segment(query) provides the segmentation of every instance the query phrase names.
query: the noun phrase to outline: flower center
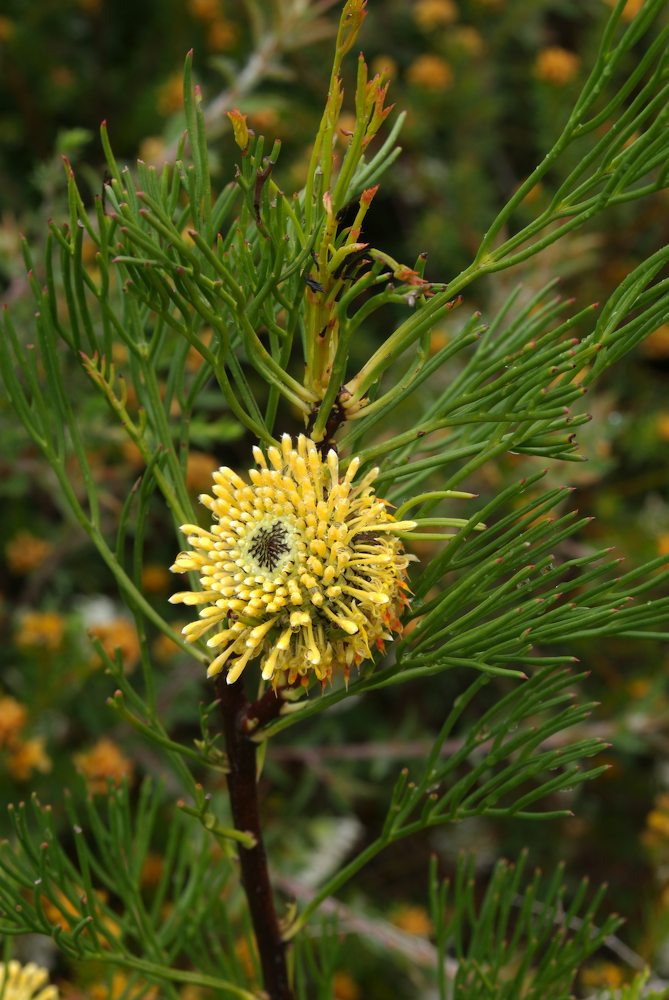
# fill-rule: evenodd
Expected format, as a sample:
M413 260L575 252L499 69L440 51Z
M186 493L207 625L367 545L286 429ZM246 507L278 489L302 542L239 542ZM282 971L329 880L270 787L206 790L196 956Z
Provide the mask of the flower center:
M248 555L253 558L259 568L265 571L273 572L283 563L287 561L286 557L292 550L290 535L286 525L278 520L272 523L259 525L249 538L247 545Z

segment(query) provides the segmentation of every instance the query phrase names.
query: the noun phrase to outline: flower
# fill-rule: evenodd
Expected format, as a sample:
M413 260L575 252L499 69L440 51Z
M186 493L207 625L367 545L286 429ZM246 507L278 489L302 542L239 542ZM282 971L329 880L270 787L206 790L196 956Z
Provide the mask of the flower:
M245 975L249 981L250 986L255 979L258 962L257 950L253 942L249 941L248 936L245 935L236 939L234 946L235 955Z
M640 12L643 0L627 0L627 1L622 11L622 19L628 21L633 20L639 12ZM618 0L606 0L606 3L613 8Z
M27 707L10 695L0 696L0 747L6 746L10 747L16 745L18 739L27 719Z
M207 32L207 42L208 48L214 51L218 51L227 50L233 47L237 39L237 31L235 25L223 18L219 18L208 25Z
M352 977L346 971L337 971L334 975L332 983L335 1000L361 1000L362 994L361 989Z
M667 809L666 795L663 802L662 798L659 799L659 807L654 808L648 815L646 822L648 830L654 834L659 835L664 839L669 839L669 813Z
M159 112L165 116L175 113L183 107L183 80L181 71L176 71L166 78L158 90L157 99L157 104Z
M53 652L59 649L63 640L65 629L65 621L57 612L25 612L20 619L19 628L16 635L16 644L20 649L42 648Z
M161 633L154 640L151 645L151 652L158 662L164 662L170 659L174 656L179 653L180 648L176 642L168 635ZM187 622L181 621L172 623L172 628L176 631L181 631Z
M30 739L18 741L11 751L8 762L8 769L16 781L23 782L28 781L32 776L33 772L48 773L52 767L52 762L45 750L45 741L43 737L35 737Z
M189 491L197 491L206 487L209 483L214 472L218 466L218 461L213 455L197 451L191 451L188 456L186 471L186 483Z
M139 158L147 164L152 166L161 167L167 162L166 147L164 139L159 136L147 136L141 143L139 147ZM114 345L115 348L121 345Z
M186 370L193 373L199 371L204 361L202 354L195 346L191 345L188 349L185 361L185 366ZM213 330L209 327L199 332L199 340L206 348L210 345L213 338Z
M300 679L306 687L313 676L325 683L338 665L347 680L352 666L371 656L371 645L383 650L384 641L400 630L399 614L407 602L405 578L409 558L395 533L416 527L413 521L398 522L389 511L387 502L374 496L372 484L379 470L372 470L357 483L353 482L361 461L354 457L342 478L334 449L322 458L314 441L300 434L295 448L288 434L282 437L281 448L269 447L266 457L258 447L253 450L258 469L249 470L250 485L226 466L214 473L213 497L204 494L200 499L217 521L208 529L186 524L182 528L192 549L179 554L171 570L180 573L198 571L204 590L180 592L169 598L174 603L203 606L199 621L188 624L182 631L190 642L213 630L206 645L218 651L208 668L208 676L215 676L227 665L227 683L236 681L249 661L260 657L262 677L277 686Z
M165 861L161 854L154 852L148 852L145 856L140 875L140 885L143 887L155 887L160 883L165 867Z
M141 577L141 589L143 594L158 594L163 593L169 588L170 582L169 573L162 564L147 564L142 568Z
M181 990L179 995L181 1000L204 1000L204 994L201 988L196 986L188 985Z
M545 82L559 86L567 84L577 75L580 65L579 56L559 46L550 46L540 52L536 59L534 71L537 78Z
M425 937L429 937L433 932L433 927L428 913L424 907L414 905L404 904L397 907L391 915L391 922L406 933Z
M406 78L411 85L435 92L446 90L453 84L454 76L452 68L444 59L435 55L425 54L416 58L407 69Z
M106 657L113 661L119 650L125 673L131 673L139 661L141 652L139 639L136 628L132 622L124 617L118 617L113 619L95 624L89 628L89 635L99 641ZM99 655L94 667L100 667L104 661Z
M23 575L29 573L43 564L46 558L51 554L53 547L51 543L43 539L37 537L27 530L21 530L6 544L5 551L8 565L11 571L17 575Z
M4 17L0 17L0 43L8 41L14 33L15 29L15 23L10 18Z
M428 30L453 24L457 20L458 14L457 6L452 0L417 0L413 8L413 16L415 20L422 29Z
M115 786L119 786L124 778L131 782L132 776L132 763L123 754L116 744L108 738L101 738L89 751L80 753L74 755L74 762L77 769L84 777L91 794L104 794L108 791L110 779Z
M95 984L90 989L90 1000L115 1000L137 998L141 997L145 1000L156 1000L157 994L157 988L153 987L148 990L142 985L130 986L128 975L122 972L113 972L111 984Z
M459 50L467 56L474 58L481 56L484 52L485 48L485 42L481 35L474 27L467 25L461 25L453 29L449 34L448 38L449 42L455 49Z
M58 991L55 986L48 985L48 971L32 963L21 965L17 960L12 960L6 963L0 963L0 995L5 1000L58 1000Z
M589 992L591 988L603 987L615 989L621 987L625 981L625 975L623 969L619 966L611 962L599 962L592 966L583 970L580 977L580 982Z
M398 73L398 66L396 61L392 56L385 54L381 54L373 58L370 67L372 74L382 76L383 78L392 80L396 78Z
M649 334L641 344L641 349L646 356L653 359L657 358L661 359L669 357L669 323L664 323Z
M433 355L448 345L451 339L446 329L436 327L431 333L429 347L430 354Z
M188 5L189 13L196 19L205 22L215 21L219 16L219 0L189 0Z
M64 929L74 927L81 918L80 911L68 896L61 889L55 888L54 893L54 901L48 896L40 894L39 899L41 907L47 921L51 924ZM83 888L77 887L77 891L79 895L83 894Z
M95 925L97 929L97 941L103 949L109 949L114 941L122 936L122 929L120 923L107 909L108 894L107 890L95 888L92 895L87 895L83 887L74 886L69 896L61 889L54 886L49 897L38 890L39 904L47 920L54 929L73 930L81 921L84 914L81 907L85 904L87 914L91 909L95 910ZM85 928L81 933L85 935L89 935L89 929ZM72 894L79 902L78 906L72 899ZM86 1000L91 1000L87 993Z
M278 128L280 121L280 116L276 109L270 106L266 105L261 108L257 108L250 112L249 117L249 121L252 126L254 131L264 135L268 132L274 131Z
M656 432L659 438L663 441L669 441L669 412L658 414L656 418Z

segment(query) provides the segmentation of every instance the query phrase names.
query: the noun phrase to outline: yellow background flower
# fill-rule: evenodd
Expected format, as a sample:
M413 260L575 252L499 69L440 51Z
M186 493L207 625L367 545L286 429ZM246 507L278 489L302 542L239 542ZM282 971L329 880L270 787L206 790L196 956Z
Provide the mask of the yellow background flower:
M406 74L407 80L411 85L436 92L448 89L454 83L454 73L448 62L439 56L427 54L416 58L408 68Z
M34 771L38 771L42 773L48 773L52 767L52 762L45 749L45 741L43 737L35 737L19 741L12 749L8 761L8 769L16 781L24 782L30 779Z
M535 74L537 78L551 84L560 86L571 82L576 76L580 67L580 61L577 55L559 46L550 46L539 53L535 65Z
M62 616L55 612L34 612L25 612L21 618L16 636L16 643L19 648L27 649L34 648L42 648L53 652L60 648L65 633L65 622Z
M26 530L21 530L16 533L13 538L8 541L5 547L8 566L12 572L18 575L27 574L40 566L53 550L52 544L46 540L39 538Z
M107 792L109 778L117 786L124 777L131 781L133 768L131 762L111 739L103 738L98 741L89 751L76 754L74 760L77 770L85 777L89 790L93 794L103 794Z
M58 1000L59 995L56 987L48 984L48 971L32 963L21 965L18 961L12 960L7 963L0 963L0 995L5 1000Z
M100 642L105 653L113 661L117 650L120 651L125 673L129 673L136 667L140 657L140 644L135 625L128 618L120 617L110 621L91 626L88 634ZM102 661L100 657L94 665L98 667L102 665Z
M10 695L0 697L0 747L15 745L26 722L27 716L27 707Z

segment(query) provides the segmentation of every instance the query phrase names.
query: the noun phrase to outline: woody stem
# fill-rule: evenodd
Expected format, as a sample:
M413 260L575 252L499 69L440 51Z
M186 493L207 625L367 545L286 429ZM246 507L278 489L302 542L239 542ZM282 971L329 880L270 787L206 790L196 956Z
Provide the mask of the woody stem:
M263 975L264 986L270 1000L293 1000L294 994L289 984L286 960L286 945L282 938L277 917L260 823L256 762L256 747L246 734L244 725L248 704L242 678L229 686L222 675L215 680L216 693L220 701L223 726L229 765L227 780L234 824L236 829L252 834L255 842L253 847L238 846L242 881L256 938Z

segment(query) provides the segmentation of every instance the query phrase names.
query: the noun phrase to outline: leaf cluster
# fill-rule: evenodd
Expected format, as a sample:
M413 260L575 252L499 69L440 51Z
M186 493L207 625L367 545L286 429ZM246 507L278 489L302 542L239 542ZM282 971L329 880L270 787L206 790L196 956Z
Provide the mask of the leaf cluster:
M207 987L224 996L252 999L255 994L236 985L245 980L238 955L238 941L251 933L246 917L235 892L230 859L215 850L215 840L178 810L166 828L157 882L143 885L146 866L155 855L165 804L164 793L147 778L134 798L125 784L110 788L102 801L89 796L76 804L69 792L65 797L68 837L53 809L34 798L9 809L13 837L0 843L1 901L0 933L10 935L31 933L52 936L59 949L73 961L91 960L135 973L137 981L158 983L165 998L178 998L178 984ZM197 972L181 968L184 957Z
M576 971L604 945L621 922L616 916L608 916L599 927L594 920L604 892L600 890L587 900L589 886L586 878L571 895L567 904L563 865L558 866L549 878L536 871L527 882L527 856L524 852L515 866L500 860L495 866L483 895L478 892L474 876L475 858L471 855L461 855L454 878L440 884L434 863L431 872L431 908L440 957L439 996L443 1000L510 1000L521 996L527 1000L569 1000ZM454 957L454 972L449 978L446 957Z

